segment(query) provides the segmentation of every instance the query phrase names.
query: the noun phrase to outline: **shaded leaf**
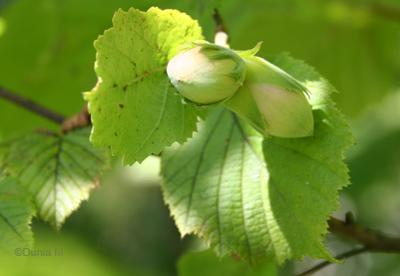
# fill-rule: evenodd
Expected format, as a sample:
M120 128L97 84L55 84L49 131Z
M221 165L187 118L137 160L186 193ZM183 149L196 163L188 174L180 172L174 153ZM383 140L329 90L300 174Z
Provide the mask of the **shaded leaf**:
M33 237L30 225L32 217L34 214L34 209L26 192L19 185L15 180L9 177L2 178L0 174L0 250L6 253L13 254L17 248L22 248L31 247L33 243Z
M3 145L8 147L6 150L7 154L3 164L9 171L30 193L37 208L39 217L49 222L54 226L59 228L66 218L80 205L81 201L88 198L90 190L94 188L106 163L103 153L91 145L88 138L90 129L82 129L63 135L44 133L32 133L16 139Z

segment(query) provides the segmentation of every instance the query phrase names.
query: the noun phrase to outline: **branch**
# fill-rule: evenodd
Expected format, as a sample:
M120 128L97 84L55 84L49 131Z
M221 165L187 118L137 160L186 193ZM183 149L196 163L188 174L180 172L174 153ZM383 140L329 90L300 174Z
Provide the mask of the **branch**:
M328 223L330 232L337 235L354 240L363 245L370 251L378 252L391 253L400 253L400 238L395 238L379 232L374 230L369 229L357 224L352 221L342 221L336 218L331 217Z
M82 128L90 125L91 124L90 115L88 111L88 110L86 103L81 111L66 119L64 121L61 126L62 133L67 133L78 128Z
M369 252L392 253L400 253L400 238L395 238L377 231L366 228L354 222L354 221L350 213L347 213L345 222L331 216L328 222L329 230L333 234L358 242L363 247L350 250L335 257L337 260L343 260L362 253ZM324 268L333 262L325 261L298 275L301 276L310 275Z
M396 21L400 21L400 7L393 5L391 5L375 2L371 4L371 10L378 15L382 16L382 17Z
M6 90L5 89L0 87L0 98L2 98L16 105L21 107L34 113L55 123L60 124L65 120L64 116L61 115L49 109L31 101L31 100L25 98Z

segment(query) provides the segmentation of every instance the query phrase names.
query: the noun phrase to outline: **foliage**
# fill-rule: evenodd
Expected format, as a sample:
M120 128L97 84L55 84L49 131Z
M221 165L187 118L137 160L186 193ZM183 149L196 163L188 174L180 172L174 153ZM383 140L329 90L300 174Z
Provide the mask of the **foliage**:
M14 179L0 175L0 251L7 253L10 253L10 249L29 247L33 245L33 236L30 228L30 224L34 211L34 210L29 198L24 190L18 184Z
M4 101L0 101L0 250L10 254L14 248L33 247L31 221L35 215L58 229L89 195L109 162L108 152L121 158L126 165L141 162L150 155L159 155L162 163L162 187L164 198L182 235L193 234L201 237L220 255L230 255L254 263L273 258L279 263L308 256L333 260L324 242L327 231L326 219L338 206L338 191L349 183L347 168L343 161L344 153L353 142L348 124L333 102L352 119L369 105L398 88L399 56L399 28L395 1L293 0L256 0L251 2L208 0L135 1L133 10L131 0L102 1L0 0L0 85L69 116L83 106L82 93L97 84L87 95L94 125L90 142L105 149L93 147L88 140L90 128L61 133L59 128ZM292 139L262 137L243 121L220 106L200 107L182 100L169 81L165 72L166 64L184 43L204 37L211 41L216 30L210 15L214 8L219 8L230 34L230 44L235 48L247 49L260 40L265 42L259 54L295 76L310 90L316 131L312 138ZM346 190L343 208L362 214L360 219L368 225L378 225L392 233L398 233L398 159L399 145L398 107L399 97L394 96L355 123L358 144L349 158L353 186ZM120 197L108 201L112 193L105 193L97 213L82 207L83 220L66 225L63 231L87 231L85 243L91 238L94 246L105 239L122 253L130 246L144 251L157 246L144 239L139 243L126 244L128 234L120 235L121 231L133 218L125 214L139 207L145 215L149 204L161 196L146 198L146 188L136 189L134 198L129 200L128 192L120 212L108 207L123 204ZM252 275L248 265L225 256L219 263L210 251L184 256L178 264L179 275L198 273ZM134 231L141 227L143 232L172 236L166 222L152 216L134 217L136 228L131 232L132 239L144 237ZM399 274L398 259L383 257L367 259L371 275ZM183 249L173 240L159 255L173 249L173 256L152 260L168 267ZM286 51L314 66L343 93L336 93L332 86L309 66L281 53ZM269 263L254 272L276 274L275 268ZM104 275L123 275L127 273L106 268ZM97 36L110 26L112 15L118 8L110 28L93 43ZM111 183L108 191L118 190L118 180ZM341 250L335 244L327 243L334 252ZM153 8L143 12L151 6L181 10L164 10ZM45 131L31 131L38 127L46 127ZM127 260L131 256L120 254L119 258ZM96 57L95 73L91 68ZM386 4L394 10L382 9ZM52 275L39 269L37 273ZM35 235L43 230L35 228Z
M311 102L316 123L314 136L310 138L290 139L268 137L264 139L228 111L218 109L208 117L197 135L181 147L175 147L166 151L163 157L164 195L182 235L193 233L200 235L220 254L235 253L252 262L256 262L268 256L274 256L280 264L287 258L299 258L306 255L322 258L330 258L321 241L321 237L326 233L326 220L329 214L336 209L337 191L348 183L347 169L342 160L344 151L352 144L352 137L347 124L329 98L332 88L309 67L302 63L283 55L275 60L276 64L284 68L298 78L304 81L311 93ZM298 238L299 232L303 238Z
M185 43L202 38L201 30L195 21L186 15L172 10L162 11L156 8L151 8L146 13L131 8L128 12L118 11L115 15L113 21L114 27L106 32L95 43L97 54L96 71L99 79L96 87L87 96L94 126L91 139L94 144L108 147L114 155L122 156L124 164L131 164L137 161L141 162L151 154L159 154L165 146L169 145L176 141L183 142L195 131L196 115L194 108L188 104L183 104L181 99L177 94L165 72L167 62L176 52L178 47Z
M79 206L81 201L87 199L89 195L89 191L95 187L101 172L104 170L105 158L100 150L93 148L88 141L89 129L82 129L64 135L44 132L37 132L22 136L6 142L2 144L4 158L1 164L9 174L17 179L21 186L25 187L33 199L40 218L51 223L55 228L60 228L66 217Z

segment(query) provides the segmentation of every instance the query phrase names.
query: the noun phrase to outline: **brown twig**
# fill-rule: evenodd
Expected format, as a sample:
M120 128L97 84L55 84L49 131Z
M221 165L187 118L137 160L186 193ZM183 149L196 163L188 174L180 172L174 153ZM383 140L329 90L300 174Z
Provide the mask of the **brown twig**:
M67 118L51 110L32 101L0 87L0 97L11 102L16 105L21 107L49 120L61 126L62 133L66 133L78 128L89 126L91 123L86 103L81 111Z
M343 260L362 253L369 252L394 253L400 253L400 238L395 238L383 233L363 227L355 222L353 217L348 212L345 222L331 216L328 222L329 226L329 231L334 234L350 240L358 242L363 247L350 250L335 257L336 259ZM310 275L324 268L333 262L325 261L298 275L301 276Z
M329 230L334 234L341 236L345 238L349 238L365 246L369 251L391 253L400 253L400 238L395 238L377 231L366 228L354 222L342 221L336 218L331 217L329 221Z
M16 105L21 107L34 113L55 123L60 124L64 123L65 117L51 110L32 101L16 94L5 89L0 87L0 98L2 98L9 101Z
M67 133L75 129L82 128L90 125L91 124L90 115L88 111L87 105L85 104L82 110L78 113L77 113L70 117L65 120L64 121L61 126L62 133Z
M385 18L396 21L400 21L400 7L398 6L385 4L377 2L375 2L371 4L371 10L376 14L384 18Z

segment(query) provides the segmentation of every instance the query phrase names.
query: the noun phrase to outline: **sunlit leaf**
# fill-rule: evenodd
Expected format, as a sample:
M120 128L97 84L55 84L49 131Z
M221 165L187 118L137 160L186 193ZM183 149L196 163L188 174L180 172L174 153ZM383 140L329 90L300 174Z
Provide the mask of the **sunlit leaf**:
M220 109L215 111L203 124L197 135L182 146L175 146L164 153L162 168L164 180L163 187L165 199L182 235L193 233L203 238L221 255L229 253L237 254L251 262L257 262L267 257L273 257L280 263L289 258L300 258L306 255L318 258L331 258L323 243L323 238L327 231L327 218L337 207L337 191L348 183L347 169L343 161L343 153L352 143L352 137L348 125L328 97L334 89L307 65L282 55L274 62L303 82L311 92L311 101L315 122L315 135L309 138L289 139L268 137L264 140L257 133L231 113Z
M196 115L192 106L184 103L171 84L165 70L167 62L177 52L177 47L187 42L202 38L201 30L197 23L188 16L175 10L161 10L157 8L151 8L146 13L132 8L127 12L120 10L113 17L113 28L106 31L95 43L97 51L96 71L99 79L98 84L91 92L87 93L87 97L94 127L91 139L94 144L109 148L114 155L121 156L125 164L131 164L137 161L142 162L149 154L158 154L164 147L176 142L183 142L192 135L196 125Z

